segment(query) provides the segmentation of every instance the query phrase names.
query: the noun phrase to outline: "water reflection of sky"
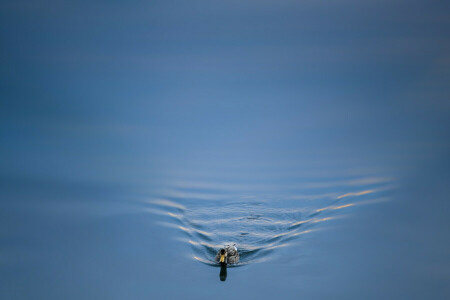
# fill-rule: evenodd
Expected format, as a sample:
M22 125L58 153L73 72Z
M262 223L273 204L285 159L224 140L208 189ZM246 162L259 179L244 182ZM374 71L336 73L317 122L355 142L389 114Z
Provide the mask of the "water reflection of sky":
M0 299L171 298L188 297L307 298L448 298L449 259L448 218L449 89L448 8L444 1L303 1L229 1L221 3L201 1L131 1L126 4L93 1L86 3L6 1L0 4L2 59L0 94ZM216 246L237 239L244 254L242 267L229 269L226 282L219 282L219 270L198 262L209 262Z

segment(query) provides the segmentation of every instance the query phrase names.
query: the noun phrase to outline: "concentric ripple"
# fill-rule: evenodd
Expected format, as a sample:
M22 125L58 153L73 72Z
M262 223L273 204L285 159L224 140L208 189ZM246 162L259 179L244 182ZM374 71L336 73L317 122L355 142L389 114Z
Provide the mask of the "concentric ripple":
M240 258L239 266L268 260L276 249L293 245L301 237L318 229L322 223L342 215L341 211L356 205L364 204L385 199L383 192L388 189L386 180L370 181L361 180L361 184L345 185L338 185L334 184L327 187L323 183L312 188L315 193L308 196L307 191L311 192L311 187L292 193L274 194L251 193L237 189L236 193L228 191L219 191L194 183L195 191L189 186L183 186L177 185L162 192L160 196L147 201L151 206L147 211L168 216L167 222L161 223L161 225L177 228L182 234L182 240L190 244L193 252L191 258L209 265L216 266L214 259L218 249L227 244L235 244L239 250ZM325 190L324 194L316 193L320 190Z

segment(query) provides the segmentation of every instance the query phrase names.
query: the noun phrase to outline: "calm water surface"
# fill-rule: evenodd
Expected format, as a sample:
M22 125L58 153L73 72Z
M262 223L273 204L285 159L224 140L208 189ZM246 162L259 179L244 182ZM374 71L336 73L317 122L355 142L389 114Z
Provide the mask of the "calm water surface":
M435 299L450 299L450 159L450 89L448 1L203 1L1 1L0 6L0 101L0 299ZM238 265L228 267L226 281L220 281L221 270L214 262L215 252L226 244L235 244L242 256Z
M446 253L447 246L441 227L446 224L445 213L435 212L443 195L410 185L412 194L394 178L381 174L353 174L329 177L318 176L258 174L252 178L242 169L232 178L201 173L187 175L182 172L161 177L145 188L29 180L8 180L2 188L2 292L7 299L38 298L63 298L74 299L95 297L118 299L130 297L144 299L175 297L225 298L242 295L249 298L282 297L286 299L334 297L342 298L362 296L375 299L386 294L393 297L416 294L422 296L431 292L442 295L446 293L447 270L439 268L448 264ZM213 261L216 251L225 244L235 244L241 254L241 262L228 268L225 283L219 280L220 267ZM424 196L436 197L427 201L430 209L423 209ZM436 230L431 236L429 229Z

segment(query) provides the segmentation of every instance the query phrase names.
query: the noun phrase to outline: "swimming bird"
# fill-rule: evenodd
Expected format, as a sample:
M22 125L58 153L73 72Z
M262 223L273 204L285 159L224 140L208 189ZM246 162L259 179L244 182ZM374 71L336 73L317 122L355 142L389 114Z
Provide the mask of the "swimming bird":
M225 245L225 247L220 249L217 254L215 258L215 260L221 264L223 266L229 264L234 264L238 263L239 259L239 254L236 246L234 244L232 245Z

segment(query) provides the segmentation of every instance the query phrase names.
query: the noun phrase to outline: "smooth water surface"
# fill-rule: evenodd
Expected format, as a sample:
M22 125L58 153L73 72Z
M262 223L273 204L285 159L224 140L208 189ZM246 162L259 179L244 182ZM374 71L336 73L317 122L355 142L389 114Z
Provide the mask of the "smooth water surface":
M418 299L450 299L449 181L450 127L449 30L448 1L291 1L287 0L193 1L13 1L0 2L0 237L0 299ZM218 248L234 243L242 255L238 264L223 270L213 261Z

